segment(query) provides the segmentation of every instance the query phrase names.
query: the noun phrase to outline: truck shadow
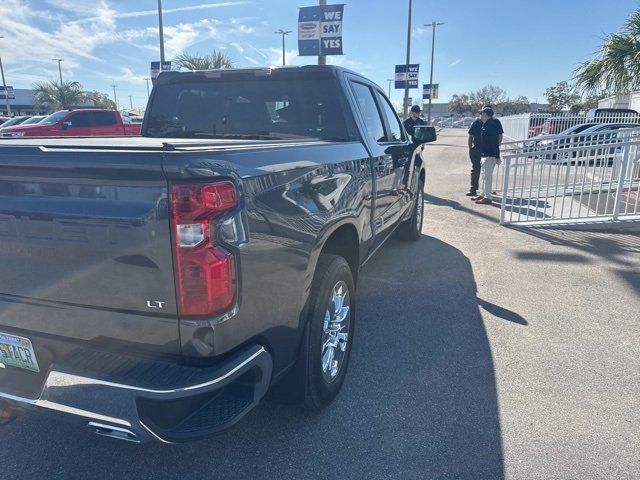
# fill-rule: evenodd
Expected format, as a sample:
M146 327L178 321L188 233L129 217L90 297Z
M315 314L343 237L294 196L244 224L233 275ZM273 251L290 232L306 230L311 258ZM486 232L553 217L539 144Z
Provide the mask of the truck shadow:
M408 244L396 241L390 243L365 268L360 282L358 331L353 366L360 372L375 366L370 375L351 387L368 390L369 412L382 407L382 416L388 415L389 430L383 434L399 446L394 466L402 478L503 478L502 447L493 361L479 305L502 319L523 325L528 323L517 314L478 299L476 284L470 262L459 250L435 238L424 236L419 242ZM381 403L371 399L377 397L386 399Z
M500 479L504 477L501 435L493 361L476 294L476 285L470 262L459 250L434 238L424 236L415 244L391 240L363 269L358 288L358 321L351 365L344 388L332 405L317 415L293 407L264 402L233 429L217 437L193 444L136 446L94 436L76 426L29 414L1 430L3 445L0 457L29 467L20 471L43 475L55 470L64 478L147 478L153 474L167 478L322 478L465 478ZM526 320L493 304L483 306L505 320L526 326Z

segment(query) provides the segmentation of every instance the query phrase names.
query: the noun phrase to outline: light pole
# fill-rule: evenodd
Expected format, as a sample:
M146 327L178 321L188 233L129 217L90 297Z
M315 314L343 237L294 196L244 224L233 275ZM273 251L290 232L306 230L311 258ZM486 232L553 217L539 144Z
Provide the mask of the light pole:
M53 61L57 61L58 62L59 74L60 84L62 85L63 82L61 70L61 62L64 60L60 58L54 58Z
M146 84L148 96L148 99L150 95L149 84L150 78L144 78L145 82L146 80Z
M159 31L160 53L160 58L161 62L165 62L164 44L163 27L162 4L162 0L158 0L158 19ZM162 63L160 68L162 71Z
M114 101L116 105L116 110L119 110L118 105L118 103L116 91L117 85L114 84L110 86L113 88L114 97Z
M391 88L392 84L394 81L394 79L387 79L388 83L388 94L389 100L391 97Z
M318 65L326 65L326 56L318 56ZM327 4L327 0L319 0L319 5L322 6L326 6Z
M130 109L133 110L133 108L132 95L128 95L128 96L130 100Z
M438 22L434 21L430 24L426 24L423 26L432 28L432 50L431 55L430 78L430 90L428 108L427 124L430 125L431 123L432 101L433 93L433 73L434 61L435 41L435 37L436 27L444 24L444 22Z
M286 64L286 57L285 40L285 36L293 32L289 31L286 31L282 29L280 29L274 33L282 36L282 65L285 66Z
M11 108L9 100L9 95L6 84L4 72L1 57L0 58L0 71L2 79L2 83L4 88L5 98L7 110L7 115L11 117ZM0 36L0 40L1 39L5 38L2 36Z
M407 35L407 46L406 55L405 88L403 104L403 116L406 117L408 113L409 86L409 70L410 60L411 38L412 14L412 0L409 0L408 20Z

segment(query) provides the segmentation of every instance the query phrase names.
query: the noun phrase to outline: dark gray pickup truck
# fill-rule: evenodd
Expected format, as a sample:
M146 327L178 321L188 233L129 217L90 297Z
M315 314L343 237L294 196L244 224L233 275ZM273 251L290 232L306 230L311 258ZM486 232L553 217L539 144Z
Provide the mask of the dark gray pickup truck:
M352 343L356 310L356 284L360 268L393 232L411 241L421 236L425 174L421 145L436 138L432 127L421 127L409 138L382 89L361 76L334 66L301 67L161 74L153 90L140 138L43 138L0 140L0 423L9 422L20 411L47 412L65 417L106 436L129 441L185 442L206 437L235 424L268 393L275 399L303 403L311 409L320 409L336 396L345 378Z

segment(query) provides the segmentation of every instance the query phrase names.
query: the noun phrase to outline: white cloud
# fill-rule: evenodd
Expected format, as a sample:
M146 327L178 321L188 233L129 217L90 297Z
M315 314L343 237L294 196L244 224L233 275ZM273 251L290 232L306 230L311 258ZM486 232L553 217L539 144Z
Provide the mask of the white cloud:
M96 73L96 69L108 69L103 76L116 82L133 85L142 82L143 77L129 67L137 59L125 56L132 48L152 53L156 58L159 52L157 27L152 22L148 28L121 28L118 19L157 14L155 10L118 13L113 2L106 0L48 0L36 10L29 0L1 0L3 11L12 13L0 15L0 35L5 36L0 41L0 50L7 75L7 81L17 87L26 87L37 81L54 79L58 77L57 65L51 58L62 58L63 79L74 79L74 70L79 69ZM273 65L282 63L273 52L266 53L251 46L246 40L256 34L256 25L260 30L261 17L227 18L223 20L207 18L190 23L165 24L165 49L168 60L184 50L194 49L200 53L208 53L215 48L233 48L233 53L250 64L258 66L265 65L267 58L274 57ZM213 3L165 9L166 13L241 5L256 4L252 1L234 1ZM123 62L123 68L113 64L113 59L109 57L109 64L101 58L104 47L110 47L110 56L114 55ZM296 56L295 51L290 51L287 59L292 61Z
M0 31L5 38L2 41L2 51L6 63L22 63L43 64L50 63L52 58L60 57L65 59L65 66L71 68L76 67L81 59L89 59L101 61L91 53L100 45L110 42L115 28L115 23L111 16L111 11L105 3L101 2L95 10L98 14L95 21L82 26L67 23L53 24L59 18L56 14L41 10L34 10L23 0L3 0L2 9L6 12L11 12L11 15L4 14L0 16ZM50 29L39 28L35 25L48 21L52 25Z
M106 75L109 79L117 83L122 83L138 85L144 84L146 75L139 74L135 74L130 68L126 67L119 67L120 75Z
M248 34L252 33L256 30L254 28L243 24L239 24L237 28L241 33Z
M462 59L458 59L454 61L449 64L449 67L453 67L461 63Z
M227 7L251 5L256 3L253 1L235 1L231 2L210 3L198 5L172 8L163 8L163 17L168 14L191 11ZM157 8L152 10L149 10L114 13L113 17L118 19L142 17L147 16L158 16ZM78 20L77 23L83 23L95 21L97 17L92 16ZM62 0L49 0L55 3L64 1Z
M419 27L412 29L412 37L417 38L419 38L423 36L427 31L427 29ZM405 31L405 37L406 35L406 29Z

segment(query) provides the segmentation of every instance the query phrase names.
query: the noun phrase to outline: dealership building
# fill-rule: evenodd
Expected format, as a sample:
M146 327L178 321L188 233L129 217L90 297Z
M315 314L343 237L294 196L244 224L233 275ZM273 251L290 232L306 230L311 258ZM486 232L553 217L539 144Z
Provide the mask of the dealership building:
M43 114L49 111L48 104L43 104L36 106L34 100L34 94L35 90L31 89L23 89L13 88L14 98L10 98L9 103L11 110L11 116ZM0 116L8 116L6 101L4 92L0 92ZM93 102L89 101L77 106L80 107L90 107L94 106Z
M9 101L12 115L32 115L42 111L46 111L46 108L35 108L33 99L34 89L13 89L15 98L10 98ZM0 115L4 116L8 115L5 94L0 94Z

